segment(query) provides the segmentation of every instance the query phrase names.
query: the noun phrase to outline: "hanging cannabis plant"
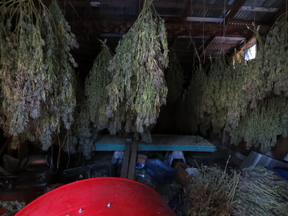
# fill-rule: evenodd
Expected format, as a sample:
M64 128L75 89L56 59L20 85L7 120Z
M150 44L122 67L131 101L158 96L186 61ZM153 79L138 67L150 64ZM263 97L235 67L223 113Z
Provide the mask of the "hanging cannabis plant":
M108 70L109 63L112 58L112 54L106 43L101 41L102 45L101 51L95 60L93 66L86 79L84 92L86 97L80 101L79 100L79 105L76 111L76 116L74 125L73 125L71 133L69 137L69 151L75 153L77 148L78 143L78 152L82 152L86 159L89 159L93 150L93 145L98 135L99 131L110 127L111 121L113 124L113 119L108 119L105 114L106 109L109 101L108 94L106 87L111 81L113 76Z
M277 140L277 136L281 135L286 136L288 131L287 124L288 121L287 114L285 113L288 107L288 103L287 98L281 97L275 97L273 98L268 98L262 102L254 109L249 110L246 116L241 119L237 128L227 130L231 135L232 138L231 143L237 145L243 140L246 142L248 147L260 147L261 151L265 153L269 151L271 147L275 146Z
M113 133L123 131L127 133L134 133L136 137L140 134L142 135L142 140L146 142L151 142L150 131L151 127L156 124L157 118L159 114L161 105L166 104L167 89L164 78L163 70L168 67L168 53L166 33L164 22L160 17L152 4L152 0L146 0L142 10L134 24L128 32L120 41L116 49L116 53L110 63L109 70L114 75L111 83L107 86L109 97L109 105L106 110L107 117L114 117L114 122Z
M2 123L4 131L6 135L13 135L13 147L17 147L19 140L28 138L32 141L40 141L44 150L47 150L52 143L53 134L58 130L59 133L61 123L63 123L64 128L68 130L73 121L72 114L75 106L74 85L74 71L71 62L75 68L77 65L70 53L70 49L78 46L74 36L59 7L56 0L53 0L49 9L39 0L37 9L32 0L25 0L21 1L16 1L0 2L0 9L2 13L0 19L1 64L2 66L0 73L2 78L1 86L3 93L2 113L6 116Z
M252 109L257 107L257 103L262 101L267 95L267 73L264 69L263 71L264 65L264 59L265 61L264 55L265 51L263 46L262 39L257 31L256 30L255 35L256 40L258 43L258 47L257 58L254 59L247 62L245 80L243 84L243 88L246 93L246 97L250 103L250 106Z
M87 98L87 107L89 114L90 121L92 122L94 127L99 131L104 129L108 127L108 118L105 114L106 109L108 105L108 94L106 86L111 83L113 75L108 69L109 63L112 58L111 50L102 42L102 49L100 53L95 60L92 68L85 83L85 94Z
M279 17L272 28L267 36L266 41L264 48L265 52L264 71L269 74L267 81L267 87L266 92L272 92L277 95L281 95L282 94L288 97L288 69L287 62L288 48L287 50L288 42L288 12L286 11L283 15Z
M169 67L165 77L166 79L168 89L168 93L167 100L171 103L179 102L181 99L183 92L182 84L183 82L183 70L179 61L177 57L175 52L173 52L170 56L169 63Z

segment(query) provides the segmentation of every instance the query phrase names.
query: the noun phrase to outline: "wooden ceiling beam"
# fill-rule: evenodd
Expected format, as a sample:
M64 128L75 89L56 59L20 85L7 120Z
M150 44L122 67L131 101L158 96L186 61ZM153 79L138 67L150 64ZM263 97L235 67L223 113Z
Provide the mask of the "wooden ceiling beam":
M241 7L245 4L247 0L236 0L236 1L233 5L232 9L229 10L226 15L225 19L225 23L228 23L230 19L234 19L232 18L237 14Z
M195 5L194 4L195 0L187 0L185 5L184 10L182 14L182 18L186 21L186 19L189 15L189 14L191 11L191 7Z
M186 3L180 2L153 2L153 5L156 7L169 8L188 9L188 13L189 13L191 8L191 3L192 5L192 9L202 9L204 8L204 4L195 4L194 1L196 0L187 0L187 2ZM121 1L100 2L99 6L98 6L94 8L101 7L127 7L132 6L132 7L139 3L139 0L123 0ZM70 2L76 10L78 6L79 7L85 7L89 6L93 8L89 2L93 2L93 0L89 1L85 0L86 1L76 1L70 0ZM207 4L206 3L205 8L211 10L223 10L223 5L221 4ZM63 1L58 1L58 4L62 7L67 6L71 7L68 1L62 0ZM48 6L51 2L51 0L42 0L43 3ZM224 7L229 10L230 9L232 9L232 6L228 5Z
M130 28L133 24L133 22L109 21L110 20L100 21L93 21L89 20L85 21L85 24L81 21L78 20L73 22L73 21L69 22L74 29L75 33L86 33L82 29L88 28L94 32L102 34L104 33L113 34L125 34ZM187 26L183 23L165 23L168 35L173 36L173 35L184 36L189 36L189 30L191 30L192 34L191 36L203 36L203 23L192 23ZM246 25L227 25L226 28L225 36L239 36L247 38L252 36L253 32L248 29ZM205 23L204 28L205 36L223 36L223 25L219 24L211 23ZM259 31L260 35L265 36L269 31L271 27L269 26L261 25ZM249 25L251 29L253 29L253 25ZM190 27L192 29L186 29Z

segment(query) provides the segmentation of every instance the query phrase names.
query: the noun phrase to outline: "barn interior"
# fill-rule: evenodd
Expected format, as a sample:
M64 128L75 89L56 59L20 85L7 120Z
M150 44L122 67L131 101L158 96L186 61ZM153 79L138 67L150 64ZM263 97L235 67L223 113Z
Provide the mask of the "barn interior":
M163 215L236 215L285 215L288 209L288 163L288 68L287 64L288 20L287 0L20 0L1 0L0 5L0 62L1 102L0 115L1 133L0 156L0 215L13 215L44 215L102 215L113 215L113 202L105 203L105 211L94 202L100 197L98 188L88 188L84 184L107 186L102 199L109 199L108 181L132 180L148 187L160 195L155 201L148 193L135 190L131 196L139 198L138 202L153 202L152 207L137 205L138 215L155 215L150 209L164 208L158 211ZM120 210L122 215L137 214L122 200ZM87 207L82 203L91 191L95 191L95 200ZM80 189L85 191L81 202L76 200ZM121 193L127 196L130 189L128 182ZM68 198L58 198L62 193ZM69 202L68 208L60 207ZM72 187L79 190L70 193ZM97 214L90 213L97 209ZM56 198L62 201L55 203Z

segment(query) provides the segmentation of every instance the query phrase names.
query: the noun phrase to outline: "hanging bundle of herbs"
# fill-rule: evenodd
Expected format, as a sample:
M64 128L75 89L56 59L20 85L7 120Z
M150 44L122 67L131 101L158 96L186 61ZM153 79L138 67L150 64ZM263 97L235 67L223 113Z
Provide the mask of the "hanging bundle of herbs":
M234 128L237 127L241 116L245 116L247 112L247 107L249 103L248 99L246 98L246 94L242 87L246 77L247 69L244 63L244 58L242 55L241 57L243 60L237 59L236 60L234 65L229 65L224 76L221 86L222 92L220 99L224 104L224 105L227 110L227 118L226 127L230 127Z
M82 152L86 159L88 159L91 157L91 153L93 149L93 143L97 138L98 132L109 127L111 123L112 119L108 119L105 113L109 101L108 94L106 87L111 81L113 76L108 70L109 63L112 58L112 54L106 43L101 41L102 45L101 51L98 55L94 62L93 66L88 75L85 82L85 98L78 102L79 105L76 111L75 123L72 128L72 132L69 137L69 142L70 152L75 152L78 144L78 152Z
M161 105L166 104L167 89L163 71L168 65L168 53L166 31L164 21L158 14L152 4L153 0L145 0L143 8L136 21L127 34L123 36L116 49L116 53L110 63L109 70L114 75L111 83L107 86L109 97L109 105L106 110L106 116L114 118L114 124L112 133L124 131L127 133L134 133L136 139L138 134L142 135L142 141L147 142L151 142L150 130L156 123L160 110Z
M262 43L262 39L257 31L255 34L256 41L258 42L258 47L257 58L254 59L247 62L246 72L245 79L243 84L243 88L246 93L246 97L250 103L250 106L252 109L257 107L257 102L259 102L263 100L267 95L267 74L265 70L263 70L264 66L264 54L265 52L264 47Z
M274 94L279 95L283 94L288 98L288 68L287 64L288 44L288 12L286 11L283 15L279 17L272 28L267 36L266 41L264 48L265 52L265 57L264 68L265 72L269 74L267 81L267 87L266 91L269 92L273 91Z
M112 54L109 48L102 42L102 49L100 53L95 60L92 68L86 80L85 87L85 94L87 98L87 102L86 102L90 120L95 128L99 131L108 128L108 118L105 114L106 109L108 105L108 94L106 86L111 83L113 75L108 69L109 63L112 58Z
M221 54L213 63L211 61L211 66L207 78L208 78L207 82L203 96L203 101L205 105L202 111L207 117L208 115L212 125L213 129L215 133L221 133L221 130L225 125L227 117L227 111L225 108L225 101L222 99L227 97L226 88L223 86L224 82L223 82L229 72L227 63L226 62L225 56Z
M179 100L181 100L183 92L182 84L183 82L183 70L179 61L177 57L175 52L173 52L170 54L169 63L169 67L168 69L165 77L166 79L168 90L168 94L167 98L168 102L172 103L179 102Z
M230 143L237 145L243 140L247 143L247 147L260 147L262 152L266 152L270 150L276 143L278 135L282 135L286 136L288 131L287 124L287 115L282 115L288 107L288 102L286 98L282 97L278 97L276 98L268 98L260 103L259 104L256 109L249 109L246 116L242 117L237 128L231 129L231 128L226 130L231 134L232 139Z
M74 36L59 7L56 0L53 0L49 10L40 0L36 6L32 0L26 0L22 1L16 1L0 2L0 10L2 11L0 22L1 63L2 67L0 73L2 78L1 87L3 91L3 99L2 112L5 117L2 123L4 131L6 135L13 135L13 147L17 147L19 139L29 139L36 142L40 141L44 150L47 150L52 143L53 134L57 131L59 132L61 123L63 123L65 129L69 131L73 118L72 114L75 106L74 85L74 71L72 65L76 68L77 65L70 53L70 49L78 46Z

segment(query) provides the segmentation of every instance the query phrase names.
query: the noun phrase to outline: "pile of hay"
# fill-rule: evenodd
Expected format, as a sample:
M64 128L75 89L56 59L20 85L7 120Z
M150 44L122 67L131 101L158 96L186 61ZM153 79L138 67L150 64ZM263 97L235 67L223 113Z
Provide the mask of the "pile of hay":
M258 167L256 168L252 168L244 169L239 182L234 199L235 201L233 205L233 215L237 216L248 215L259 215L263 216L280 215L287 215L288 211L288 183L283 180L272 172L263 167Z
M184 208L189 216L216 216L220 215L222 216L231 215L233 209L232 208L233 200L240 176L235 172L232 174L228 174L224 171L217 167L201 167L198 174L194 175L192 179L187 192L184 199Z
M247 215L258 216L287 215L288 209L288 183L283 180L275 174L265 168L261 167L245 169L240 173L235 171L229 174L217 167L201 167L199 170L199 174L193 176L192 180L184 197L184 208L188 216L230 216L228 215L239 216Z

